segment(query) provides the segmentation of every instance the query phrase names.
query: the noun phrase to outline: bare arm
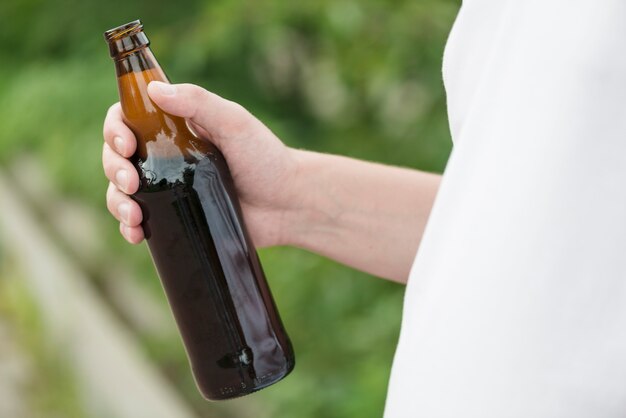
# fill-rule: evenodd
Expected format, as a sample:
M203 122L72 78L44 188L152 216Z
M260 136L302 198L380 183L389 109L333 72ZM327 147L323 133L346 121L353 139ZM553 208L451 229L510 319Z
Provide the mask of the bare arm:
M298 151L298 182L302 184L298 211L287 218L286 244L297 246L328 257L357 269L382 277L405 283L416 252L440 182L440 176L419 171L377 164L339 156Z

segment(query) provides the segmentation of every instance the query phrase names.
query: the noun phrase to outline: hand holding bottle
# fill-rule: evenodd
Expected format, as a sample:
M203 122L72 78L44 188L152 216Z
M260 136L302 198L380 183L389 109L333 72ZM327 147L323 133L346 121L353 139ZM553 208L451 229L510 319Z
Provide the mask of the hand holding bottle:
M237 190L249 232L256 246L293 245L321 254L370 273L403 282L407 275L439 184L439 176L359 161L336 156L319 154L288 148L261 122L239 105L192 85L172 85L175 94L162 94L161 83L152 82L149 87L150 98L164 111L187 118L194 129L218 146L228 162ZM127 196L137 190L139 182L136 170L127 159L135 152L136 143L134 135L124 123L121 108L118 102L110 108L105 120L103 160L106 175L111 181L107 194L107 204L110 211L120 222L120 230L128 242L137 243L143 239L141 211L136 203ZM120 169L128 174L119 176Z
M150 97L156 105L169 114L186 118L199 136L208 139L222 151L229 165L237 190L246 223L255 245L260 247L284 244L285 219L289 218L288 212L297 207L298 201L293 190L298 170L298 151L288 148L264 125L241 106L207 91L195 85L187 84L171 85L160 82L152 82L148 88ZM107 207L114 217L120 221L120 231L126 240L132 243L140 243L144 237L141 226L142 216L139 205L128 196L136 192L139 186L139 175L128 159L136 151L136 137L124 122L120 104L116 103L109 110L105 119L103 132L105 141L103 152L104 171L110 182L107 194Z

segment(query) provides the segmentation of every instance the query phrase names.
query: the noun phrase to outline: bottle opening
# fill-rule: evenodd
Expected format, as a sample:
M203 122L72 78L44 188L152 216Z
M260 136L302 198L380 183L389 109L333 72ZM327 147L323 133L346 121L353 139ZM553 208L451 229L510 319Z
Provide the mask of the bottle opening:
M143 29L143 25L140 20L135 20L126 24L107 30L104 34L105 40L109 42L112 41L117 40L123 37L140 31Z
M141 48L149 45L149 41L144 32L143 31L143 25L140 20L136 20L108 30L104 33L104 37L109 46L110 54L114 59L120 59Z

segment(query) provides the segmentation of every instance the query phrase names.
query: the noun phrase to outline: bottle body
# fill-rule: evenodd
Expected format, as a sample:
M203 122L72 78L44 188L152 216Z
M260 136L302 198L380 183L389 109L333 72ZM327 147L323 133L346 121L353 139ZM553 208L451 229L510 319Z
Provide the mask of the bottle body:
M141 205L144 216L143 226L150 251L177 322L198 387L206 398L215 400L239 396L256 391L281 379L293 368L294 361L291 346L279 318L257 257L245 230L236 196L232 192L232 181L222 158L216 154L187 164L184 181L163 183L157 188L147 188L139 191L133 198ZM162 161L163 166L180 167L178 161Z
M138 149L132 160L140 175L140 189L133 197L142 208L144 233L154 262L181 334L196 382L204 397L215 400L241 396L263 388L285 377L294 368L294 353L279 316L256 253L246 229L232 179L224 157L211 143L194 135L184 120L164 113L151 102L147 94L147 86L150 81L168 81L146 44L116 61L121 104L128 125L137 137Z

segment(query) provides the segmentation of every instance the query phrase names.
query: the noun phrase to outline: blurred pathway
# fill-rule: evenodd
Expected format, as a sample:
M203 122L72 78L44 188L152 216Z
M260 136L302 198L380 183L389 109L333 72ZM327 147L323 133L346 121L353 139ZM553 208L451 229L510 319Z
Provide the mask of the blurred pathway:
M171 386L145 357L133 336L119 322L94 290L85 274L67 257L44 230L20 195L15 192L10 181L0 172L0 234L2 240L12 245L4 247L15 256L24 272L27 286L43 316L45 328L52 342L60 346L67 359L72 365L91 416L112 418L190 418L196 416ZM0 413L1 417L12 418L17 415L10 413Z
M32 366L30 360L24 353L15 340L11 332L10 324L4 319L0 317L0 417L15 418L30 418L33 416L29 410L26 396L29 382L32 377Z

